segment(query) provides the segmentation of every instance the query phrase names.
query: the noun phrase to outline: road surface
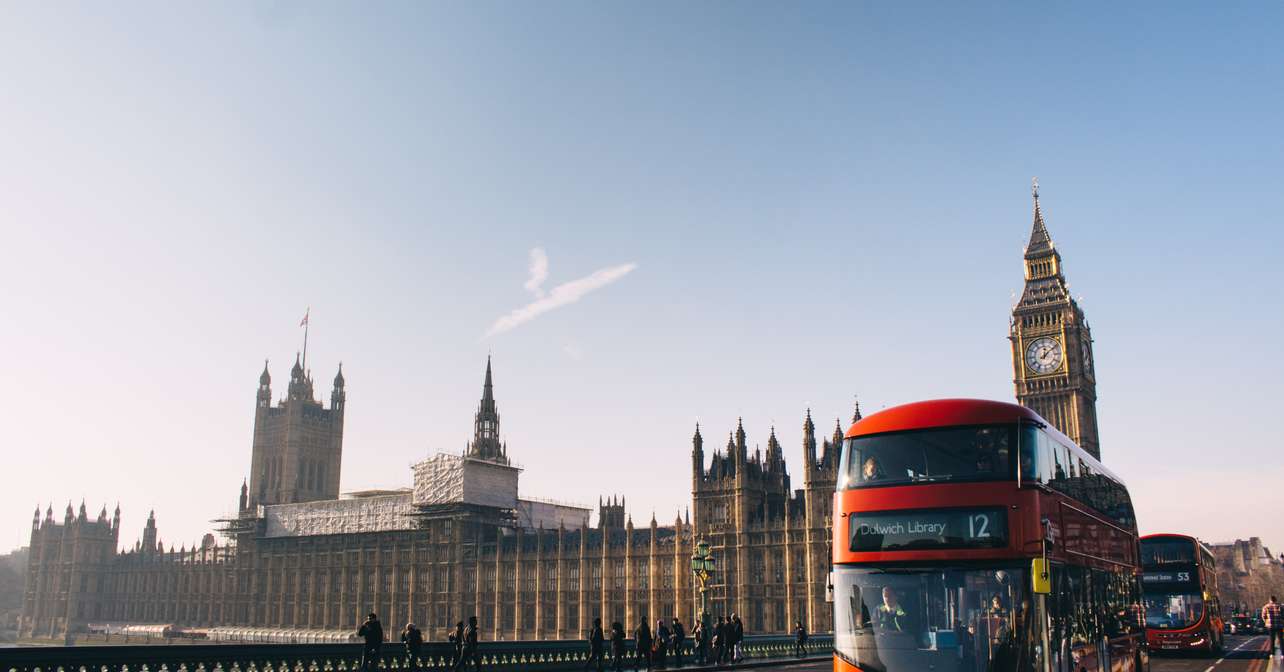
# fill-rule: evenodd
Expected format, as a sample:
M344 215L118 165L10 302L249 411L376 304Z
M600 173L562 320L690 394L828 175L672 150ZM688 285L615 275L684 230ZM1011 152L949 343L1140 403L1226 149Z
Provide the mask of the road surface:
M1264 636L1245 637L1227 636L1227 653L1216 657L1191 657L1157 656L1152 659L1151 672L1284 672L1279 655L1270 660L1265 651L1268 641ZM785 670L792 672L819 672L832 670L832 662L792 663L784 662L766 669Z

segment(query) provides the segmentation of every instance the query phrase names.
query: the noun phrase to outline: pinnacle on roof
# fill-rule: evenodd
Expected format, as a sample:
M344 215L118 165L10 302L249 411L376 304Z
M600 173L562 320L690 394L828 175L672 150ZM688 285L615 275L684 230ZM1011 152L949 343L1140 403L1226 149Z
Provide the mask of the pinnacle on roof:
M338 371L334 379L333 383L335 388L340 388L344 386L345 380L342 371L342 362L340 362L338 366Z
M260 384L264 386L270 385L270 381L271 379L268 367L268 361L269 360L265 359L265 364L259 380Z
M861 413L859 401L858 397L855 401L854 413L852 421L852 424L859 422L863 417Z
M488 355L486 372L485 375L483 395L483 404L489 402L493 406L494 401L493 390L492 370L491 363L491 356Z
M1033 206L1033 222L1031 235L1025 251L1026 257L1051 252L1055 247L1045 224L1039 201L1038 182L1036 177L1032 184Z

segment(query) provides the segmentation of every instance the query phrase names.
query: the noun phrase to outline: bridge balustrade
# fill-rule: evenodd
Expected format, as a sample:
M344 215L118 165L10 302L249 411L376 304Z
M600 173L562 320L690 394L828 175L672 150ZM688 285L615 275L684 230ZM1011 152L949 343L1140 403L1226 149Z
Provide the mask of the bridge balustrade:
M0 672L339 672L361 670L362 648L361 644L227 644L146 645L51 647L25 647L0 650ZM588 644L583 640L482 642L479 650L484 670L499 672L516 671L547 672L583 669L589 656ZM379 670L439 672L452 669L456 649L449 643L425 643L420 660L410 661L399 643L385 643L379 659ZM781 635L746 636L741 648L746 659L789 659L795 655L793 637ZM814 635L807 641L807 657L828 656L832 650L832 635ZM683 652L684 664L694 663L693 644L688 640ZM635 668L633 640L627 642L626 666Z

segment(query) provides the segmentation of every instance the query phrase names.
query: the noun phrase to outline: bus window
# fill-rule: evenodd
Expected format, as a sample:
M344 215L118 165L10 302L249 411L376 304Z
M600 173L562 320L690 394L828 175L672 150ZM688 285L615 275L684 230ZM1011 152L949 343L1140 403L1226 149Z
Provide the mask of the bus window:
M1011 425L922 430L860 437L849 440L842 461L845 468L839 479L838 490L917 482L1009 480L1014 478L1012 461L1016 427Z
M944 669L955 669L959 660L969 670L1016 669L1019 660L1028 660L1038 644L1031 634L1036 632L1028 589L1029 578L1025 568L985 569L929 568L886 570L840 566L835 568L835 651L868 669L909 670L928 669L934 665Z

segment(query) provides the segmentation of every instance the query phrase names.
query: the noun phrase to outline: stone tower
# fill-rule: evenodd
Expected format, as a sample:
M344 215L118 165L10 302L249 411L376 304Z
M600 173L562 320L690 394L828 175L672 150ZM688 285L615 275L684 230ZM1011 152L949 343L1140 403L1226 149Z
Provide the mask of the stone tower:
M474 437L467 447L467 456L490 461L506 465L510 464L506 451L506 447L500 438L500 420L495 401L490 357L488 357L482 397L475 415Z
M1039 201L1037 179L1033 187L1033 228L1024 256L1025 272L1024 291L1012 314L1010 333L1014 371L1015 394L1019 403L1034 410L1095 457L1101 458L1095 406L1096 395L1091 333L1083 312L1071 295L1064 275L1061 257L1047 230Z
M255 414L251 472L248 495L250 506L306 502L338 498L339 489L342 441L346 396L341 364L333 383L330 409L314 398L312 378L296 356L286 397L273 407L271 396L271 379L266 362L260 377Z
M55 522L51 505L42 523L38 506L32 522L23 612L18 629L22 637L56 638L83 630L88 622L107 619L111 607L110 568L119 541L120 523L119 505L109 521L105 505L95 519L89 517L84 502L75 514L69 501L62 523Z

